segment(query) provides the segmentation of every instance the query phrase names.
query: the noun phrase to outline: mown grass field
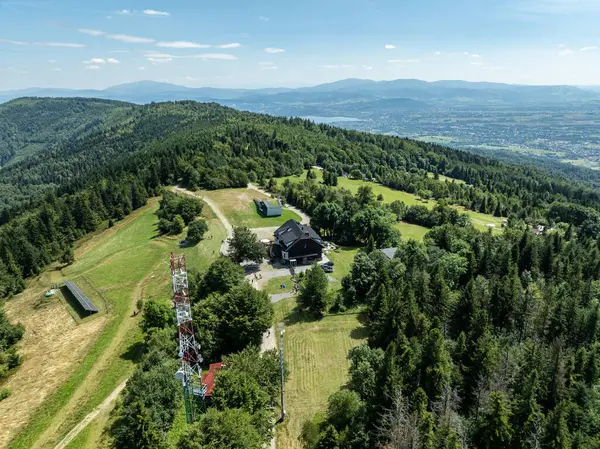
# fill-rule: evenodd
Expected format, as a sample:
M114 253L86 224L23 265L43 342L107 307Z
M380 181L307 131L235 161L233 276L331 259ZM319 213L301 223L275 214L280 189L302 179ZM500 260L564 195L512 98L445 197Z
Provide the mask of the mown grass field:
M199 194L211 199L216 202L223 213L234 227L244 226L250 228L276 227L281 225L291 218L301 222L300 216L284 207L281 217L265 217L260 214L253 201L255 199L268 199L269 197L259 192L252 189L239 188L237 189L225 189L213 191L203 191Z
M285 322L284 347L285 359L290 370L290 375L285 387L285 395L287 418L277 429L277 448L282 449L301 449L302 445L298 439L304 422L315 414L326 410L327 398L347 382L349 363L347 356L350 349L368 338L366 332L359 320L359 314L351 312L344 314L327 316L319 321L299 313L295 310L296 298L290 298L274 304L276 322Z
M327 256L334 264L334 272L329 274L332 277L337 281L341 283L343 277L350 273L351 267L355 256L359 249L358 247L344 247L340 246L335 250L328 250Z
M107 313L78 325L74 324L64 333L49 332L45 343L51 348L86 348L78 351L78 357L61 357L37 352L34 346L38 341L24 339L23 352L29 356L26 362L11 380L14 385L12 397L0 403L0 418L7 418L12 437L18 426L10 425L11 417L1 414L4 408L14 407L13 399L21 410L35 410L31 416L19 416L19 425L27 423L8 447L15 448L53 448L72 427L99 404L124 380L131 374L140 354L141 333L138 326L140 315L134 315L136 301L154 296L163 297L168 301L171 295L169 257L171 251L187 254L188 267L204 269L218 256L220 244L227 234L220 221L212 216L209 209L205 208L209 226L206 239L194 247L178 249L179 236L159 237L156 231L158 199L152 199L147 206L133 213L123 221L82 241L76 251L76 263L62 270L48 273L9 304L19 309L21 314L28 314L24 307L44 289L49 281L55 282L60 279L85 280L80 286L85 293L102 295L108 303ZM101 448L102 429L109 416L102 414L70 444L69 448ZM32 381L32 376L39 377L39 366L44 366L45 378L39 379L43 394ZM62 310L68 316L64 305L57 301L55 307L58 314ZM26 322L26 335L45 330L29 328ZM7 426L0 426L2 435Z
M432 209L437 203L435 199L427 200L422 199L416 195L394 189L369 181L352 180L347 178L338 177L338 187L343 187L356 194L359 187L363 185L367 185L371 187L375 196L382 195L384 203L390 203L399 199L407 205L420 205ZM502 218L467 210L462 207L456 206L452 206L463 212L467 213L475 228L482 230L488 230L488 224L494 224L495 231L501 231ZM297 182L306 179L306 172L301 176L292 176L276 178L280 186L287 178L292 182ZM318 170L313 170L317 175L317 180L322 181L322 173ZM420 231L415 229L412 232L416 239ZM454 178L446 178L449 182Z
M398 222L395 227L401 232L401 236L403 240L409 239L413 239L422 242L426 233L430 230L422 226L412 224L403 222Z

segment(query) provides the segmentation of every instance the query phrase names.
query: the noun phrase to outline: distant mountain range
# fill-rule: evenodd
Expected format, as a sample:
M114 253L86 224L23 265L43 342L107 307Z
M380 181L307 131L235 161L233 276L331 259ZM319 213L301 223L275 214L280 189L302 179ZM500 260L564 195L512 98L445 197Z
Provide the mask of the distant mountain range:
M448 81L427 82L414 79L402 79L390 81L378 81L359 79L346 79L312 87L299 88L235 89L211 88L190 88L173 84L144 81L119 85L100 90L81 90L38 88L0 92L0 103L21 97L90 97L125 101L141 104L153 102L182 100L213 101L239 109L283 115L315 115L383 113L397 111L417 111L435 108L559 106L586 104L600 105L600 87L554 86L532 86L482 82Z

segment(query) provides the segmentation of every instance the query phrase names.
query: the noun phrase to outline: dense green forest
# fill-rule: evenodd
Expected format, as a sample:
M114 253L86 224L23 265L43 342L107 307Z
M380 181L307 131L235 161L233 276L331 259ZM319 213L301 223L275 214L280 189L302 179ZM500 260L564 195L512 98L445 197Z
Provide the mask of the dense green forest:
M349 389L332 396L327 414L307 424L305 434L307 448L365 448L370 447L597 448L600 410L596 389L600 374L600 343L597 338L600 301L600 195L585 181L564 178L527 165L513 165L433 144L339 129L300 119L279 118L236 111L213 104L182 102L137 106L102 101L102 107L116 108L109 118L63 140L0 169L0 296L8 297L24 289L25 279L70 254L74 241L106 221L121 219L172 183L210 189L244 186L250 181L277 188L286 199L309 212L322 232L340 243L361 243L368 249L357 256L337 306L362 305L368 309L369 344L352 351ZM212 351L211 360L255 345L271 314L263 296L242 283L228 284L226 291L215 290L215 278L224 273L237 279L234 268L221 262L196 282L195 313L210 331L198 337ZM148 438L162 438L174 416L162 406L177 400L169 387L144 403L144 390L128 392L112 434L116 441L127 441L141 416L157 425ZM354 195L333 187L336 177L351 175L439 200L433 212L399 203L384 206L366 188ZM36 105L32 117L21 116L40 137L56 127L55 112L78 104L83 114L92 117L97 100L25 100L2 104L2 114L33 101ZM215 429L245 422L257 448L267 439L259 418L270 398L264 397L245 416L224 405L219 416L214 411L202 418ZM161 362L140 365L140 385L157 370L172 371L165 340L148 330L154 327L169 329L169 322L147 327L149 353ZM450 204L508 218L508 228L500 236L476 231ZM399 218L432 228L424 243L400 242L391 224ZM326 186L314 181L274 186L270 179L299 173L315 164L327 170ZM245 341L240 341L235 316L239 308L258 313ZM163 215L166 233L184 213L180 203ZM19 336L19 328L6 327L1 340L8 349ZM389 261L376 248L399 244L395 259ZM537 237L528 226L547 223L556 229ZM0 125L0 141L5 143L13 128ZM467 184L438 181L436 174L464 180ZM209 447L196 428L198 447ZM32 132L19 128L23 139ZM88 120L72 117L74 124Z

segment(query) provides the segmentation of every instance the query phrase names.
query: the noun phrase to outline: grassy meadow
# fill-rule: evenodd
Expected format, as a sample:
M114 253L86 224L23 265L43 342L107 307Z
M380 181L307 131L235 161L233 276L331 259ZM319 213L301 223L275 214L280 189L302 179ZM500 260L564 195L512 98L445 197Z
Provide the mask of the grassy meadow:
M49 335L48 346L69 348L83 346L86 350L79 350L77 358L49 357L34 350L35 340L23 339L23 352L31 356L12 379L13 396L0 403L0 418L4 407L11 407L12 399L36 411L30 416L19 416L20 424L24 426L10 444L11 448L53 448L77 423L97 406L122 382L131 374L140 355L141 333L138 326L140 315L134 313L137 300L156 296L169 300L171 295L169 257L171 251L186 254L189 268L205 269L218 255L221 241L226 237L225 229L206 206L205 211L209 226L206 238L196 246L180 249L178 243L181 236L158 236L156 227L158 203L156 199L111 228L96 233L82 240L75 252L75 264L49 273L8 304L7 313L11 313L11 305L27 307L43 291L45 282L63 279L74 280L94 301L97 296L105 298L107 305L106 313L87 318L81 324L73 323L66 333ZM102 430L109 417L102 413L70 444L69 448L101 448ZM51 376L51 387L42 396L30 382L32 374L28 371L42 365ZM56 302L50 306L69 315L60 299L56 297ZM11 432L19 431L18 426L9 426ZM25 323L27 336L33 331ZM29 383L23 387L18 383Z
M355 312L327 316L320 320L315 320L308 316L297 312L295 298L289 298L275 304L276 321L285 323L284 346L284 356L291 373L285 387L285 406L288 418L277 427L277 447L281 449L301 449L302 445L298 439L304 422L316 413L325 411L328 397L340 389L347 381L349 362L347 357L349 350L367 339L367 335L359 320L359 314Z
M269 197L253 189L239 188L237 189L226 189L211 191L203 191L199 194L215 201L232 226L237 227L244 226L250 228L277 227L281 225L291 218L301 222L301 218L295 213L284 207L281 217L265 217L260 214L253 200L256 199L268 199Z

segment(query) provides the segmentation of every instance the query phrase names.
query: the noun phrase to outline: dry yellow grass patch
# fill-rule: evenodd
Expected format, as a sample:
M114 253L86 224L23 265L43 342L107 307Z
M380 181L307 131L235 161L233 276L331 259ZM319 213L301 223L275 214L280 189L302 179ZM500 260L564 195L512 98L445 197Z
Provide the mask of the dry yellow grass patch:
M46 287L52 283L60 273L50 272L44 274L26 290L5 305L5 310L11 322L21 322L26 330L23 338L19 345L19 351L24 361L17 374L10 377L7 384L12 393L10 397L0 402L0 447L7 447L9 441L27 421L34 410L69 377L73 369L86 353L107 322L106 316L99 316L78 326L58 296L53 297L42 306L38 305Z

